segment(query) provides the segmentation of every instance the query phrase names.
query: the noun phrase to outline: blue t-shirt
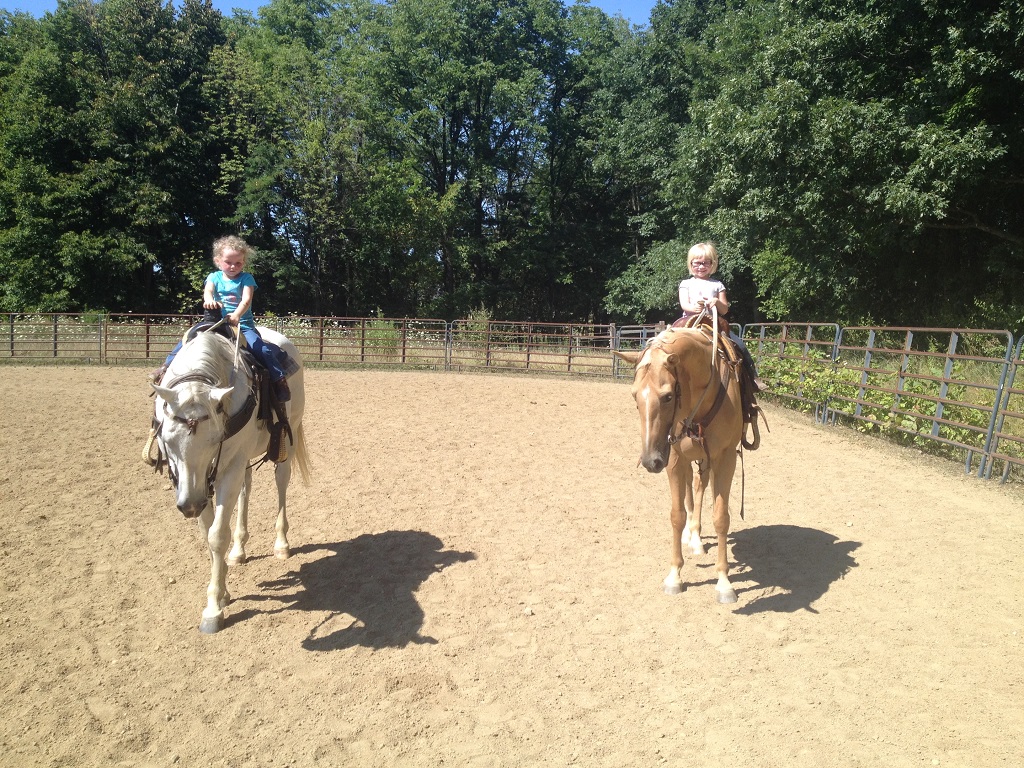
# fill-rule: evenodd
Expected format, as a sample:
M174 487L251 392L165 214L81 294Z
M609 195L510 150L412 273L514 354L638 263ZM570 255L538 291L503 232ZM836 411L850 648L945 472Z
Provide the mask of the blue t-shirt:
M241 272L237 279L232 280L218 270L207 277L207 282L213 285L215 299L222 304L222 317L234 312L241 302L244 287L251 286L254 292L257 287L254 277L248 272ZM251 304L239 321L239 327L245 330L255 330L255 322Z

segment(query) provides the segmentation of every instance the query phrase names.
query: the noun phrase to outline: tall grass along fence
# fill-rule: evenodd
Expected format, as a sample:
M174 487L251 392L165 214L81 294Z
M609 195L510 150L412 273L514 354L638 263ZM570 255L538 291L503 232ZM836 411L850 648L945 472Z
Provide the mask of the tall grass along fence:
M811 412L820 423L845 424L864 432L882 434L941 455L964 458L965 470L986 478L1024 476L1024 379L1017 376L1024 363L1024 339L1016 340L1006 331L963 329L849 327L820 323L735 324L729 329L744 338L772 392L767 396L792 408ZM518 372L631 379L632 368L610 355L612 349L642 349L665 325L559 324L479 320L307 317L261 317L260 323L284 333L295 343L308 364L432 369L449 371ZM190 316L94 314L0 314L5 339L0 345L0 360L11 362L48 362L124 364L158 364L198 317Z

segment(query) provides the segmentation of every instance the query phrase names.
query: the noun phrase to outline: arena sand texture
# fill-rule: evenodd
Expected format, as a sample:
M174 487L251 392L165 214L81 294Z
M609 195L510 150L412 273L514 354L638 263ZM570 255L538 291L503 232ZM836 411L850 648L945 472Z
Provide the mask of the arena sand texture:
M291 486L291 560L272 557L274 492L270 469L256 472L249 562L229 572L230 604L224 632L205 637L197 629L209 575L208 554L195 525L175 510L168 482L140 461L152 408L144 371L133 367L0 367L0 516L2 520L0 766L724 766L1006 767L1024 765L1024 676L1020 580L1024 547L1024 509L1019 488L966 477L961 468L769 405L762 449L745 455L745 521L735 515L730 541L737 605L714 603L714 540L705 524L708 556L686 560L684 594L670 598L659 590L670 563L667 481L638 468L639 422L626 383L520 376L328 370L308 371L306 428L316 481Z

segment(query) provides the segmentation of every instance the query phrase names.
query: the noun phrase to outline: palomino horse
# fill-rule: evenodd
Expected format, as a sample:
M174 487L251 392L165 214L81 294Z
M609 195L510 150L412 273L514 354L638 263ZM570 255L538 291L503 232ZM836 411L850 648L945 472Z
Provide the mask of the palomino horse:
M227 565L245 562L248 533L248 502L252 476L251 460L267 453L272 438L265 417L269 411L259 407L260 394L252 369L230 340L214 332L200 332L183 346L169 366L160 385L153 384L156 396L153 432L160 454L153 460L149 443L143 457L160 469L165 461L175 490L177 507L186 518L196 518L209 545L212 573L200 627L201 633L215 633L223 627L224 611L231 598L226 587ZM264 339L281 347L298 366L290 379L291 399L285 406L293 440L289 447L287 431L280 435L289 456L283 460L282 452L269 457L276 461L275 474L278 498L275 555L282 560L290 555L287 533L286 494L294 458L305 480L309 477L302 425L304 402L303 371L295 346L284 336L266 328L259 329ZM237 502L238 510L232 548L228 553L231 513Z
M667 467L671 497L672 567L663 584L666 594L681 593L682 544L686 543L694 555L705 554L700 537L703 496L709 470L714 500L714 524L717 535L717 598L720 603L736 602L736 594L728 579L727 537L730 523L729 496L744 426L740 385L723 354L715 354L712 334L705 328L671 328L658 335L642 352L614 354L636 366L632 391L641 419L641 463L649 472L658 473ZM693 463L699 462L699 472L694 474Z

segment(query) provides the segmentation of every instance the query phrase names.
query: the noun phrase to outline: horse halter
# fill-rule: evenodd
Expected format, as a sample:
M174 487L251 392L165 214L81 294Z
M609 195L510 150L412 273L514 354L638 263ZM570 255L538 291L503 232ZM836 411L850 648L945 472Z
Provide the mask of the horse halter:
M174 414L165 400L163 408L165 416L174 421L185 425L189 435L194 435L199 424L212 418L212 414L208 413L200 417L184 417ZM217 454L214 459L207 475L207 499L213 498L215 483L224 441L227 437L222 437L218 446ZM154 465L154 470L162 473L162 467L166 463L169 477L174 488L178 487L178 475L174 468L173 463L169 461L162 451L158 441L157 446L158 455ZM207 384L212 387L217 384L208 377L194 373L184 375L176 378L167 383L167 388L172 388L180 384L193 381ZM152 428L153 436L158 438L162 431L165 420L158 421L154 415ZM217 407L217 412L223 412L223 406L218 402Z
M167 403L165 401L164 406L164 413L173 420L177 422L185 424L190 435L194 435L198 424L211 418L210 413L198 418L187 418L176 415L172 413ZM195 381L207 384L212 387L216 386L216 382L205 376L198 374L187 374L176 378L167 383L167 387L172 388L178 384ZM223 406L218 402L217 409L218 412L223 412Z

